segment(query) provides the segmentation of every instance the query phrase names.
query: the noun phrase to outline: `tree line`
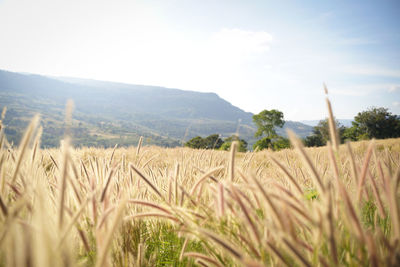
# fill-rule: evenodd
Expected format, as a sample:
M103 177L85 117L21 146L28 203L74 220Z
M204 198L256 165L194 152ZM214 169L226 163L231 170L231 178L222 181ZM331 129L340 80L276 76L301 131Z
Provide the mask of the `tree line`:
M390 113L387 108L379 107L381 108L372 107L365 111L359 113L355 116L351 127L346 127L342 125L336 120L336 121L340 142L366 140L374 138L376 139L395 138L400 137L400 116ZM325 146L329 138L329 130L328 119L319 121L317 126L314 127L313 134L305 138L304 142L306 146Z
M222 140L219 134L213 134L203 138L199 136L198 136L191 139L187 142L185 144L186 148L187 147L198 149L210 149L225 150L229 150L230 147L233 141L237 141L239 142L238 151L241 152L246 152L248 143L244 140L243 139L239 139L236 135L233 135L229 137Z
M387 108L379 107L381 108L372 107L365 111L360 112L355 116L351 127L346 127L342 125L336 120L339 136L341 142L364 140L373 138L378 139L393 138L400 137L400 116L390 113ZM288 139L277 134L275 129L278 127L282 128L285 123L283 112L275 109L270 110L264 110L257 114L253 115L253 121L257 128L255 135L259 139L253 146L254 150L270 149L275 150L279 150L290 147L290 143ZM233 140L239 141L239 151L243 152L247 151L247 142L234 135L222 140L218 134L214 134L204 138L197 136L185 143L185 146L200 149L213 149L228 150ZM313 128L313 133L302 140L307 147L324 146L329 139L329 126L328 119L320 120L318 125Z

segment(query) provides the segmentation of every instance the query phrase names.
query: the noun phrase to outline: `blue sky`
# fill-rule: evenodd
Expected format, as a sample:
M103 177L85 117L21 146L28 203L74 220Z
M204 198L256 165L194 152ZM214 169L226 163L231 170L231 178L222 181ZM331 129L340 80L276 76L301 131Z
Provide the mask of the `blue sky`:
M353 118L358 112L373 106L386 107L395 114L400 114L400 1L245 1L145 0L141 1L63 0L0 0L0 69L52 75L71 76L131 83L154 85L216 93L233 104L247 111L257 113L264 109L278 109L284 112L286 120L322 119L327 115L322 84L327 84L337 118Z

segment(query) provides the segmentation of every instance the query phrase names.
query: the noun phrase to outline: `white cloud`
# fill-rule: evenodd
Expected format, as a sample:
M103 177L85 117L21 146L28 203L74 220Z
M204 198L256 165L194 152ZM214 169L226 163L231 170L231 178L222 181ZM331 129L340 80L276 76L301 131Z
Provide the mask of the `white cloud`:
M395 92L400 91L400 85L391 85L388 90L390 92Z
M400 107L400 102L396 101L391 104L396 107Z
M390 92L394 92L394 90L396 90L400 89L397 85L387 84L353 84L355 85L342 86L338 86L329 90L331 93L336 95L351 96L363 96L379 92L383 92L388 90Z
M347 89L335 89L329 90L332 95L353 96L363 96L367 94L367 92L358 89L354 87L347 87Z
M400 70L398 69L394 69L384 68L377 66L357 65L348 65L350 66L346 66L341 70L345 72L345 73L358 75L373 76L391 77L396 78L400 78Z
M239 29L223 29L214 35L212 39L213 45L221 52L227 52L247 56L252 55L256 53L262 53L267 51L270 49L270 45L273 39L269 33L262 31L254 32L256 31L247 31Z

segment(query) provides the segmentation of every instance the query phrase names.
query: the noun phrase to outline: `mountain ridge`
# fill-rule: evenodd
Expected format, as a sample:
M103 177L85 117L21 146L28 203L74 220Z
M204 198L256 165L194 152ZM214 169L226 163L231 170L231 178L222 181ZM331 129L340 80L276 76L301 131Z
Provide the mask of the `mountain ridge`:
M0 70L0 107L8 106L14 118L6 120L10 129L20 133L25 120L27 115L36 112L42 113L44 119L43 128L50 131L43 143L52 146L56 145L56 140L49 142L50 134L61 133L63 110L67 99L73 99L76 107L74 112L76 140L76 145L96 145L97 140L99 145L112 146L111 141L124 145L133 145L140 135L147 137L150 144L173 146L179 145L189 138L199 135L203 136L215 133L219 133L223 137L227 137L239 131L241 138L247 139L251 145L255 141L254 136L255 128L252 122L252 114L237 107L212 92L207 93L155 86L139 85L66 77L51 77L34 74L24 74ZM285 126L292 128L303 136L311 132L312 128L298 122L292 122L288 121ZM280 134L285 130L277 129ZM17 137L13 141L17 142Z
M337 119L338 122L342 125L346 127L351 127L352 125L352 121L354 121L354 119ZM319 121L324 120L322 119L318 120L301 120L300 122L302 123L313 127L318 125Z

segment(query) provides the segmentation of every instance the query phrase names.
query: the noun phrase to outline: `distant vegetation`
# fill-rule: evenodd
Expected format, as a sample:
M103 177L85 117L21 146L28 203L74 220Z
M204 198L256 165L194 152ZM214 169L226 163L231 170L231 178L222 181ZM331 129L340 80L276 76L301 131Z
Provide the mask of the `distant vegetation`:
M246 141L242 139L240 139L235 135L229 137L222 140L218 134L215 134L208 136L205 138L198 136L191 139L187 142L185 144L186 147L188 147L196 149L212 149L229 150L233 141L238 141L239 143L238 151L241 152L246 152L247 150L247 145L248 145Z
M382 108L370 108L369 110L358 113L355 117L351 127L345 130L343 134L345 139L354 140L361 140L374 138L377 139L393 138L400 137L400 116L390 113L387 108L380 107Z
M378 108L373 107L365 111L359 112L355 117L351 127L346 127L342 125L337 121L336 122L340 142L349 141L367 140L373 138L378 139L393 138L400 137L400 117L389 112L388 109L382 107ZM305 138L304 142L306 146L325 146L329 138L329 126L328 119L320 121L317 126L314 127L313 134Z
M233 141L237 141L238 143L237 151L240 152L246 152L248 149L248 143L243 139L238 138L237 135L231 135L233 136L224 139L224 143L221 145L220 150L224 150L226 151L230 149Z
M355 117L351 127L346 127L342 125L336 120L335 122L340 143L347 141L353 141L366 140L374 138L376 139L395 138L400 137L400 117L388 112L388 109L382 108L371 108L366 111L361 112ZM255 133L255 137L262 137L254 143L253 148L255 150L271 149L275 151L291 147L288 139L277 134L275 129L283 127L285 123L283 113L277 110L265 110L253 116L253 120L258 129ZM219 149L228 150L232 141L238 138L234 136L222 141L217 133L204 138L198 136L185 143L185 146L198 149ZM302 140L306 146L311 147L325 146L330 137L328 118L320 121L317 126L313 127L313 133ZM240 151L247 151L247 141L240 139Z
M278 150L290 147L290 143L288 139L278 135L276 132L276 127L282 128L285 123L283 119L283 113L277 110L264 110L258 114L253 115L253 121L258 129L255 133L255 137L262 137L253 146L253 150L271 149ZM214 134L204 138L198 136L185 143L185 146L197 149L216 149L229 150L230 146L233 141L238 141L239 144L238 149L239 152L246 152L248 144L244 139L239 139L236 134L227 138L223 141L220 139L218 134Z
M193 138L184 144L187 148L188 147L196 149L219 149L224 142L222 140L218 134L214 134L204 138L203 138L199 136Z

